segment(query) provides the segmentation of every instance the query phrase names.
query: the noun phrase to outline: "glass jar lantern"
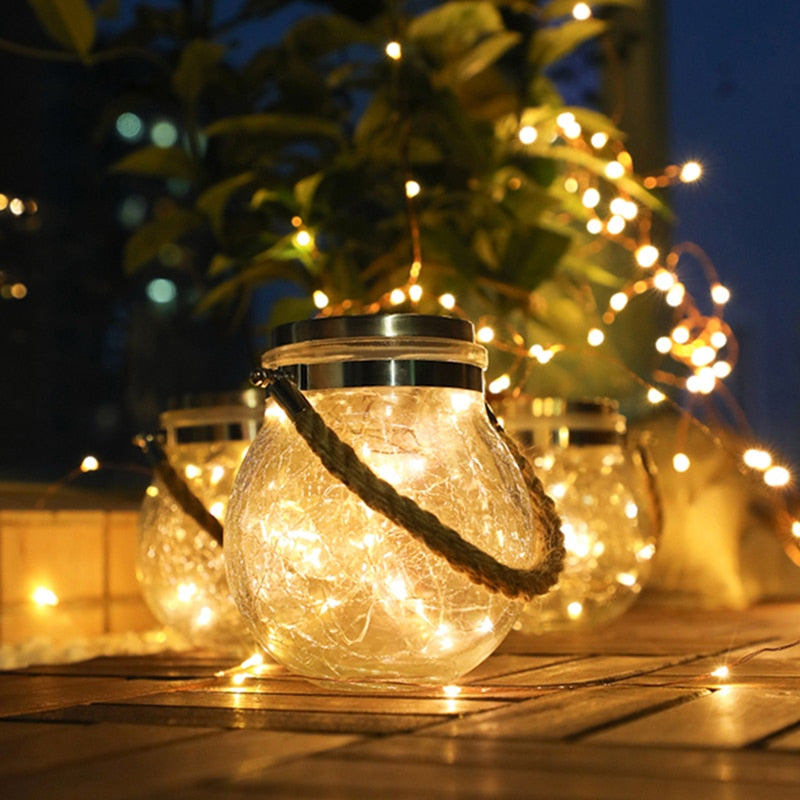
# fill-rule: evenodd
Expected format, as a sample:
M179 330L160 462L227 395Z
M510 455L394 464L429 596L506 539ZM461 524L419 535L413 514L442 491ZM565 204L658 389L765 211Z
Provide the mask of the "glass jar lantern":
M558 398L522 398L503 402L500 407L506 429L533 462L562 519L567 562L556 586L543 596L527 603L515 627L528 633L575 629L603 623L620 615L634 603L648 578L655 553L660 517L652 470L643 449L627 446L626 421L614 401L603 398L586 401L569 401Z
M237 476L225 519L228 580L237 603L260 644L279 662L300 675L346 688L350 686L401 687L410 684L447 684L469 671L493 651L513 625L522 604L473 581L384 514L370 507L322 462L299 432L291 407L272 386L263 424ZM528 568L542 559L544 538L518 465L488 418L482 391L487 351L475 342L472 324L460 319L410 314L383 315L319 318L277 327L261 363L301 390L300 396L370 472L484 552L514 568Z
M222 545L185 508L184 504L157 471L146 492L140 513L137 561L137 576L146 604L161 623L180 634L195 646L238 655L253 652L255 644L228 591ZM223 518L235 475L250 444L256 436L263 414L263 391L250 389L243 392L201 396L187 400L183 406L160 414L161 437L169 465L182 480L190 493L219 521Z

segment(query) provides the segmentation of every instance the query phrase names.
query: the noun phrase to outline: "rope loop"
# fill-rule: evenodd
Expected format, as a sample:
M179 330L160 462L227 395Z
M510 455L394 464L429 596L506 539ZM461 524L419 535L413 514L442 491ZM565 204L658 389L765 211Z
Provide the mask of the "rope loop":
M528 461L511 438L505 432L487 405L490 420L517 463L527 487L537 521L543 528L545 549L541 562L530 569L517 569L504 564L466 540L455 530L445 525L432 513L423 509L411 499L397 492L392 485L378 477L357 455L351 446L341 440L314 409L293 381L280 370L260 368L253 371L249 380L256 386L266 388L289 417L297 430L326 468L368 506L403 528L437 554L445 558L454 569L464 574L477 584L514 599L529 599L547 592L557 581L564 564L565 553L561 523L554 504Z

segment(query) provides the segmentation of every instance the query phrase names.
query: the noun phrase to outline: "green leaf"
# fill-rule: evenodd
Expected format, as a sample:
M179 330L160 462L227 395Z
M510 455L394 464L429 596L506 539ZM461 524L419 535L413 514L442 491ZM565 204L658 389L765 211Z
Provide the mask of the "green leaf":
M491 2L445 2L411 20L407 29L409 39L416 40L440 63L459 57L488 35L499 33L505 30L501 16L497 8Z
M337 140L341 138L341 132L338 125L322 118L312 116L272 113L257 113L218 120L206 128L205 133L209 136L234 135L261 136L275 136L295 139L305 136L327 138Z
M583 43L598 36L607 30L607 23L600 20L590 19L585 21L571 21L556 27L546 27L538 30L534 35L531 42L529 53L529 60L540 68L546 67L560 60L572 52Z
M175 178L192 182L197 179L195 167L185 150L179 147L163 148L155 146L147 146L131 153L113 164L111 168L112 172L122 172L164 178Z
M562 257L570 246L572 240L567 236L541 227L534 227L514 231L508 242L501 274L509 282L516 286L530 291L536 288L544 281L554 274Z
M209 81L209 79L225 53L225 46L211 41L197 39L188 43L182 51L178 65L172 77L172 86L177 95L186 101L193 104L198 98Z
M217 235L221 234L225 209L232 195L239 189L254 181L254 172L248 171L224 180L215 184L204 191L198 198L196 202L196 208L208 217L212 228Z
M297 182L294 188L294 194L300 209L301 216L308 216L314 196L317 189L325 176L325 172L317 172Z
M95 39L95 19L91 8L86 0L28 0L29 5L37 17L42 27L49 36L60 45L75 52L87 61ZM7 8L4 13L10 13Z
M176 242L189 232L202 226L202 218L198 215L184 209L179 209L166 217L149 222L141 227L130 236L125 245L124 258L124 269L127 274L131 274L157 257L164 246Z
M269 321L271 326L297 321L308 318L316 311L311 297L285 297L278 300L274 303L270 314Z
M453 68L447 71L455 82L466 82L493 64L520 41L520 35L510 31L503 31L485 38L472 48L459 59Z
M313 59L359 43L367 44L379 41L376 35L366 27L355 22L352 18L338 14L319 14L301 18L285 36L284 43L287 50L292 56L302 59Z

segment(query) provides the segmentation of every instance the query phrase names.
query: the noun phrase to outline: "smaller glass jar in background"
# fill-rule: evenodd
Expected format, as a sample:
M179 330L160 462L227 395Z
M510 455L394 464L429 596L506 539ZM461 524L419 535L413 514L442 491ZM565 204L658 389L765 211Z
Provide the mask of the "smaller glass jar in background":
M642 446L630 446L626 440L626 418L618 412L617 402L605 398L582 401L529 397L504 401L497 407L506 429L532 461L549 495L553 498L561 519L567 558L558 584L543 596L527 603L514 628L529 633L576 629L606 622L622 614L635 602L649 576L656 549L660 515L652 468Z
M194 646L234 655L251 654L257 648L229 593L222 546L185 511L157 472L146 492L140 513L137 561L137 578L146 603L160 622L183 636ZM255 388L241 392L199 396L187 399L181 407L163 412L160 417L162 443L171 467L214 517L223 520L235 475L260 425L263 414L263 392Z

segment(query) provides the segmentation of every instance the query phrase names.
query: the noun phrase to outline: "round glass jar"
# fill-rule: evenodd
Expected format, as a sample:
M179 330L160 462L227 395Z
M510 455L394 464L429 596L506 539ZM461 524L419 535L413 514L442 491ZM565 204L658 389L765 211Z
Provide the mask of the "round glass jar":
M336 681L338 686L402 687L411 684L446 684L465 674L489 655L511 629L522 604L476 584L383 515L372 510L324 467L278 404L269 397L263 425L237 476L225 519L228 580L236 601L261 646L292 671L318 681ZM520 470L489 419L482 394L487 351L475 343L472 325L461 319L409 314L311 319L277 328L263 357L264 368L286 371L327 424L375 474L485 552L513 568L530 567L539 560L542 538L536 531L531 500Z
M603 623L620 615L634 603L649 576L657 538L657 502L652 475L639 449L627 446L626 421L613 400L568 401L560 398L522 398L505 401L499 405L505 428L532 461L561 518L567 559L557 585L544 595L527 603L515 627L528 633L575 629Z
M137 561L137 576L146 604L161 623L182 635L195 646L238 655L253 652L255 644L230 595L225 572L223 548L182 506L157 473L146 492L140 513ZM161 436L169 464L214 517L223 519L236 472L257 432L263 415L263 392L255 388L240 393L200 396L188 400L182 407L160 414Z

